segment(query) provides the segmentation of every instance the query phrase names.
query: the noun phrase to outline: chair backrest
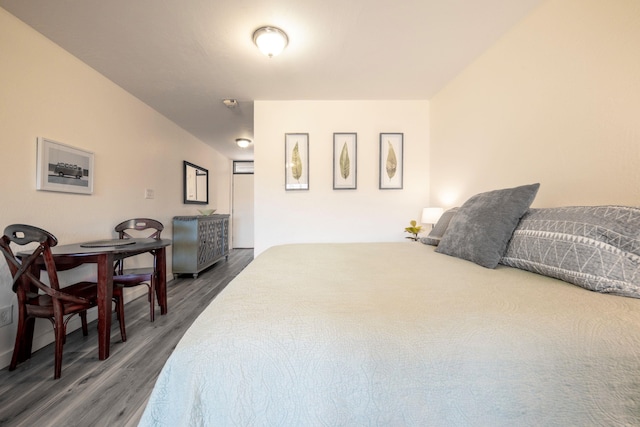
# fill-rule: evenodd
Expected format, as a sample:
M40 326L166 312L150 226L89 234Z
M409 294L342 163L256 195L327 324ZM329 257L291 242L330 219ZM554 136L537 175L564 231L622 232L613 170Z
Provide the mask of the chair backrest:
M147 218L134 218L122 222L115 227L115 231L118 233L120 239L134 238L135 236L127 232L134 230L138 231L153 230L153 232L145 237L149 238L153 238L160 240L162 231L164 227L162 223L156 220ZM124 260L117 260L114 265L114 271L116 275L122 274L124 269ZM156 256L156 251L149 251L153 256L155 266Z
M164 228L163 224L157 220L146 218L134 218L122 222L115 227L115 230L118 234L120 239L134 238L128 231L135 230L137 231L152 230L154 232L147 236L149 238L154 238L159 240L161 237L161 233Z
M6 227L0 242L0 250L3 254L7 262L13 278L13 291L18 294L19 299L30 293L37 293L34 287L40 290L53 298L71 302L86 303L84 299L69 295L59 291L60 289L55 262L50 248L56 246L58 242L55 236L44 230L33 226L21 224L15 224ZM19 246L24 246L35 242L39 244L28 257L19 259L11 249L10 244L13 243ZM42 282L33 272L40 271L40 267L36 268L35 263L42 255L49 280L49 286Z

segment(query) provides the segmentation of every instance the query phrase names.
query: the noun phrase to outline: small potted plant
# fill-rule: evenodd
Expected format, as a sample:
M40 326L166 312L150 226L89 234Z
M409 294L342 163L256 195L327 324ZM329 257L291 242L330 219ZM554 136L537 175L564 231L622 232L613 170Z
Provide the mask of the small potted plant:
M417 225L417 221L413 220L411 221L410 222L410 226L405 228L405 232L412 234L412 236L407 236L406 238L416 241L418 240L418 235L422 230L422 226Z

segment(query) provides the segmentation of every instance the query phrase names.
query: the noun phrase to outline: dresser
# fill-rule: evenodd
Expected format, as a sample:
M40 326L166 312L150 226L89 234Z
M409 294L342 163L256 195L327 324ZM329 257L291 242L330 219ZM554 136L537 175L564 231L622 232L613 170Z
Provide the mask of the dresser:
M229 215L221 214L214 215L184 216L177 216L173 218L172 268L174 276L181 274L192 274L195 279L200 272L223 258L228 259L229 245Z

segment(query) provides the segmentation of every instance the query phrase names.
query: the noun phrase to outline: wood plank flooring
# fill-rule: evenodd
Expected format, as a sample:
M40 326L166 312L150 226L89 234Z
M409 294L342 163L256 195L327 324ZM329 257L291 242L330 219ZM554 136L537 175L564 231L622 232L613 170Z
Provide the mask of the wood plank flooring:
M89 324L89 337L83 337L80 330L69 333L64 349L61 380L53 380L53 344L36 351L30 359L11 372L6 368L0 371L0 426L136 426L141 416L156 379L165 362L186 330L209 303L230 281L253 260L253 249L233 249L227 262L222 260L196 278L182 277L172 280L167 284L168 300L168 314L161 316L157 307L155 322L150 323L147 299L143 296L127 304L125 308L127 333L127 343L121 343L117 320L113 319L110 356L106 361L98 361L96 323Z

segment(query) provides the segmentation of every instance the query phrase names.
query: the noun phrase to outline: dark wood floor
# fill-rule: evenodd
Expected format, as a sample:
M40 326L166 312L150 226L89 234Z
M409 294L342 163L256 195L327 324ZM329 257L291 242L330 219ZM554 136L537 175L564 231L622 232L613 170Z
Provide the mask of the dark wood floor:
M37 351L14 371L0 370L0 426L136 426L141 416L158 374L185 331L208 304L253 258L253 249L231 250L228 262L220 261L196 279L180 277L168 283L168 314L161 317L157 311L155 322L151 323L149 319L147 298L143 296L126 304L127 343L122 343L115 317L112 331L110 357L104 361L98 361L96 324L91 323L89 337L83 337L80 330L68 335L64 350L61 380L53 380L53 349L51 345Z

